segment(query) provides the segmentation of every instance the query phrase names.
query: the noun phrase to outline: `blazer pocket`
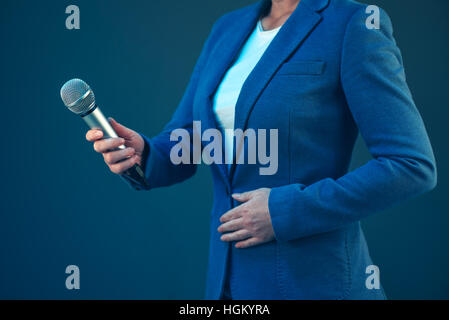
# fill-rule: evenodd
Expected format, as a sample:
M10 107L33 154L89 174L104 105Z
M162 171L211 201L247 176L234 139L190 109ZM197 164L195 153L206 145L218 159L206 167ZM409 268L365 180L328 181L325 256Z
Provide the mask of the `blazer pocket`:
M283 64L279 70L277 74L280 75L319 75L323 74L325 67L325 61L291 61Z

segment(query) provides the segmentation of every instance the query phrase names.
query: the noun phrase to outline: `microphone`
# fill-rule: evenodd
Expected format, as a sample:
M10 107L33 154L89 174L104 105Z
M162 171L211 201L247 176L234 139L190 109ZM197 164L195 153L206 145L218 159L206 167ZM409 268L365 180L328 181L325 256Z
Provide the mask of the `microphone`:
M60 94L64 104L69 110L78 115L84 120L91 129L102 129L105 138L118 138L118 136L97 105L96 106L95 96L89 85L81 79L72 79L62 86ZM139 165L135 164L135 165L120 175L132 187L136 189L146 188L148 187L143 170ZM124 149L126 148L123 144L119 149Z

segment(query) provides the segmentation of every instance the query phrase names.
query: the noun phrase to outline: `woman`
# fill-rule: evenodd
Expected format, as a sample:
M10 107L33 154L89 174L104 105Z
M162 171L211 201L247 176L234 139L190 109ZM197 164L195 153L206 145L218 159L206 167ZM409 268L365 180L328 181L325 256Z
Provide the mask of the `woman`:
M393 39L391 22L386 13L381 11L379 29L367 28L366 6L350 0L274 0L261 2L227 14L216 22L199 58L186 92L172 119L161 134L149 139L111 120L113 126L122 138L103 140L101 131L88 131L87 136L113 172L119 174L138 162L144 167L150 188L170 185L187 179L195 173L196 165L186 163L177 165L170 161L170 151L175 142L169 140L171 132L179 127L193 132L193 121L201 121L201 133L210 128L229 129L278 129L278 169L273 175L261 175L257 164L211 164L214 184L214 204L211 216L209 268L207 282L207 299L385 299L382 288L366 285L367 273L373 266L360 225L360 220L397 203L432 189L436 183L435 160L423 122L415 106L406 83L400 52ZM359 130L374 158L353 172L347 172L354 144ZM225 150L236 150L229 138L225 143ZM124 143L128 149L109 152Z

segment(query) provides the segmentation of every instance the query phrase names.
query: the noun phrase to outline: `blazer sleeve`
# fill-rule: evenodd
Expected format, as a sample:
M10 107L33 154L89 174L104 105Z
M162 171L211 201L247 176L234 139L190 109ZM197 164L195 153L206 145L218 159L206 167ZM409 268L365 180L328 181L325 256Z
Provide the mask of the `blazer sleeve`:
M193 130L192 126L193 120L193 115L192 111L194 98L200 76L207 59L210 48L215 27L214 27L204 45L196 64L185 92L181 101L171 119L160 134L150 139L141 134L145 142L145 156L143 162L143 166L147 182L147 186L133 186L137 189L146 189L148 190L153 188L167 186L184 181L194 175L196 171L197 165L193 164L182 164L176 165L171 162L170 157L170 152L173 146L179 142L170 140L170 136L173 130L178 129L186 129L192 138ZM192 151L192 142L190 139L191 147Z
M326 178L310 185L293 184L271 189L269 200L269 208L276 239L281 242L335 230L410 198L430 190L436 186L436 167L433 153L425 127L407 86L400 52L393 38L391 20L385 12L381 10L381 26L379 30L366 28L365 21L367 16L364 9L355 12L348 23L343 42L341 62L341 83L350 111L373 158L363 166L337 179Z

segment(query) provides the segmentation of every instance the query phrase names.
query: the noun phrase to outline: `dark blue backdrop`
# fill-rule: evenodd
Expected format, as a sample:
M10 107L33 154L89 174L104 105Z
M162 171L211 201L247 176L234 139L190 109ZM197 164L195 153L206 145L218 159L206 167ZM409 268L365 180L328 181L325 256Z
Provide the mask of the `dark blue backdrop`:
M169 119L181 97L196 59L213 22L222 14L252 2L247 0L99 1L43 1L3 0L0 5L0 105L2 109L1 134L2 138L0 224L0 298L63 299L119 298L128 299L175 299L203 297L208 247L208 217L212 199L211 181L207 167L202 167L194 178L181 185L142 193L134 192L108 171L101 158L84 139L85 128L80 120L65 109L59 97L59 89L66 80L78 76L91 84L104 111L125 124L150 136L155 135ZM449 298L449 214L447 202L448 172L447 128L449 92L449 47L447 41L449 3L445 0L372 1L386 9L393 19L396 37L403 53L409 84L425 121L436 154L439 173L439 185L434 191L369 219L363 222L373 258L381 271L381 279L389 298ZM65 287L65 267L70 264L79 265L81 272L81 290L68 291ZM65 28L65 8L72 3L81 8L81 30L70 31ZM359 141L354 157L353 168L370 159L363 143Z

